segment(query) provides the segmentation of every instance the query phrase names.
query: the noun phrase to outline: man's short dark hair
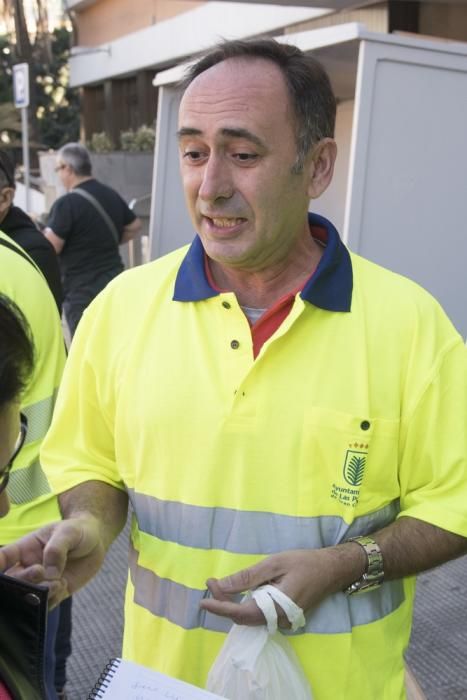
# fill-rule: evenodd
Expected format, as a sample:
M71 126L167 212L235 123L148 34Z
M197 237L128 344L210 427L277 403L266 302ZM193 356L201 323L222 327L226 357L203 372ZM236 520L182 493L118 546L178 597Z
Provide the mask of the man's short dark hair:
M75 143L71 142L61 147L58 152L58 158L65 164L69 166L76 175L81 176L90 176L92 173L92 166L89 153L85 146L79 143Z
M213 66L228 59L239 58L260 58L272 61L281 69L287 86L296 120L295 130L296 132L297 158L293 168L296 173L301 171L306 157L313 145L324 138L334 136L336 108L336 101L329 78L321 64L312 56L303 52L296 46L280 43L272 39L264 38L263 39L225 41L218 44L188 69L181 86L186 89L195 78Z
M34 345L29 325L20 309L12 300L0 293L0 409L20 398L30 379L34 365Z

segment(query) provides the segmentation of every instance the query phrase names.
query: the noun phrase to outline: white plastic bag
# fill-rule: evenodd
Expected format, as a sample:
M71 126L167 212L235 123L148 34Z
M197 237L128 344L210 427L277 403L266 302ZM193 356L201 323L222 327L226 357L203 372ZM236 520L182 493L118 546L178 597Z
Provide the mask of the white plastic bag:
M285 612L294 631L305 625L303 611L287 596L274 586L268 585L255 590L251 594L265 616L268 626L249 626L233 625L220 652L209 673L206 687L210 691L230 700L313 700L310 687L293 649L285 636L277 632L277 613L274 604L274 599Z

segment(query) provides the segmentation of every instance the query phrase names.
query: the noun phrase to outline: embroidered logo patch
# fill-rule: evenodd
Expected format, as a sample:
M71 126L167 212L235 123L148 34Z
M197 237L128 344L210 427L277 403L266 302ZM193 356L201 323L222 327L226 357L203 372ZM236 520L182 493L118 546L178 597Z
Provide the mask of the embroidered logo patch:
M363 480L364 473L366 462L367 452L359 451L352 449L347 450L343 470L343 474L347 483L355 487L360 486Z
M332 485L330 497L339 501L343 505L355 508L358 504L360 493L360 487L363 481L367 458L369 445L366 443L355 442L349 444L345 456L342 472L346 485L334 483Z

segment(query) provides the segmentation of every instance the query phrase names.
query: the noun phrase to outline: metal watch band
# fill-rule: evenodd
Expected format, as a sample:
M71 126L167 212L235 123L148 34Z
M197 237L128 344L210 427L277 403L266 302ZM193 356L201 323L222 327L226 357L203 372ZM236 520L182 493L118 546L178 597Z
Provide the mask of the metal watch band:
M381 585L384 579L383 557L379 546L370 536L359 536L357 537L349 538L348 542L354 541L358 543L365 551L368 560L367 569L360 579L356 581L343 591L348 595L357 593L361 593L373 590Z

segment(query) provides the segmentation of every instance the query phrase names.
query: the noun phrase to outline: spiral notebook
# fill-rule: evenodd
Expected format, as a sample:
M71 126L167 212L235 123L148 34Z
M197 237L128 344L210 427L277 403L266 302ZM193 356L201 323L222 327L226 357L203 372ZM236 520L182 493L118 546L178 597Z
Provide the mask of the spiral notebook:
M220 696L179 680L170 677L148 668L120 658L115 658L110 660L90 694L87 700L99 700L104 697L112 700L222 700Z

